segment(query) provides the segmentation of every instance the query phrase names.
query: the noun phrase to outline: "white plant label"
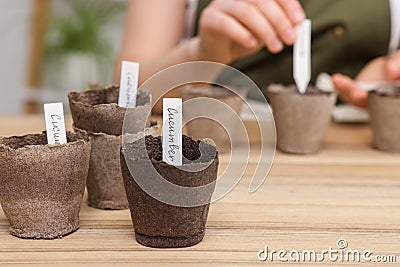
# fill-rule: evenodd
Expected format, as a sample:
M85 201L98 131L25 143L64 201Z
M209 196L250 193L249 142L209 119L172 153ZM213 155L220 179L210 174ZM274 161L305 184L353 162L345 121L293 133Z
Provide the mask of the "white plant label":
M296 83L298 89L300 93L304 94L309 84L311 77L311 24L312 24L310 19L306 19L301 23L296 26L297 39L294 45L293 52L293 76Z
M122 107L136 107L136 100L138 88L139 70L139 63L133 62L123 61L122 64L120 82L120 87L118 105Z
M163 156L163 160L169 164L176 166L182 165L182 98L163 98L163 133L162 138Z
M48 104L44 104L44 108L46 127L48 144L52 145L59 144L63 144L67 143L65 124L63 107L63 103L52 103Z

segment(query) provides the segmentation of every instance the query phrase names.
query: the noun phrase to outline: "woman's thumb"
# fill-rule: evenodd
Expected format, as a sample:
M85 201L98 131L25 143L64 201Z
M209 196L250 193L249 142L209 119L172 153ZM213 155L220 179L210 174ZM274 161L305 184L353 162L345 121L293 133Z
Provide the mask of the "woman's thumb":
M386 64L386 70L387 76L389 80L400 80L400 50L399 50L388 57Z

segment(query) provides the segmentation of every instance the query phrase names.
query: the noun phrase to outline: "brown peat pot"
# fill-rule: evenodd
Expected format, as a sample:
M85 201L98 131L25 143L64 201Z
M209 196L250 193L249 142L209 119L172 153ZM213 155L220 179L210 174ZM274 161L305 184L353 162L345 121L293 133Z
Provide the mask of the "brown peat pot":
M199 141L195 141L189 137L183 136L183 167L199 171L191 172L168 164L162 160L162 146L160 137L146 136L145 141L147 155L139 155L137 146L144 145L143 139L132 143L126 144L121 152L121 162L126 191L129 203L136 239L140 244L151 247L165 248L193 246L202 240L205 234L205 229L211 197L215 187L217 176L219 159L215 146ZM150 181L152 179L149 169L153 167L164 179L176 185L187 187L196 187L211 184L210 188L197 195L190 196L190 198L199 198L204 205L187 207L167 204L158 200L147 194L132 176L126 163L142 167L135 169L135 175L144 176L139 178ZM199 146L205 145L206 149L200 154ZM160 189L158 195L163 194Z
M108 86L104 88L94 87L95 89L83 92L70 92L68 95L71 112L73 119L75 132L83 130L88 132L92 144L89 173L87 182L88 196L88 204L93 207L101 209L126 209L129 207L123 183L120 165L120 152L122 141L122 130L125 113L128 108L118 106L119 86ZM139 91L137 97L137 106L130 111L135 116L135 121L130 122L129 128L132 133L143 131L143 125L149 125L148 119L151 108L151 97L147 92Z
M4 213L10 224L10 233L18 237L25 238L50 239L64 236L79 228L79 212L84 192L89 165L90 149L89 138L85 135L67 132L68 143L61 145L48 145L46 133L0 138L0 164L1 168L0 177L0 200Z
M368 107L373 135L373 146L381 150L392 152L400 153L400 87L392 86L387 86L376 90L369 92L368 101Z
M322 141L331 117L331 113L337 96L334 93L324 92L314 87L309 87L305 94L300 94L295 86L270 85L267 94L269 103L272 107L277 133L277 148L283 152L301 154L308 154L317 152L320 149Z

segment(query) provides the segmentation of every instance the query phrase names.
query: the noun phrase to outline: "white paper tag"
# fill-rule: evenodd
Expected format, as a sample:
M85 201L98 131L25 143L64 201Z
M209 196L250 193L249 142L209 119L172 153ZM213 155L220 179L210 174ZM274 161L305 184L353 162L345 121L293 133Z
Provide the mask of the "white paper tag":
M163 156L163 160L169 164L176 166L182 165L182 98L163 98L163 133L162 138Z
M297 86L300 93L304 94L309 84L311 77L311 20L306 18L303 22L296 26L297 39L294 45L293 52L293 76Z
M63 108L63 103L51 103L49 104L44 104L44 108L46 127L48 144L54 145L57 144L63 144L67 143L65 124Z
M136 100L138 87L139 71L139 64L135 62L122 61L122 64L120 82L120 87L118 105L124 107L136 107Z

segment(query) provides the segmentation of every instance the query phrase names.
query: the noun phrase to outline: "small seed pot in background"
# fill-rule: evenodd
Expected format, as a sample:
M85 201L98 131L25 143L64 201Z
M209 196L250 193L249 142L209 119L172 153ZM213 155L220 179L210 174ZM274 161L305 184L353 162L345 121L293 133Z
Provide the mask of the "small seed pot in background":
M373 146L381 150L392 152L400 153L400 87L392 86L386 86L370 92L369 91L368 102L368 107L373 135Z
M323 138L331 118L331 113L337 96L332 92L323 92L314 87L308 87L306 94L300 94L297 90L295 86L290 86L286 87L281 85L274 84L269 87L267 92L268 100L273 110L277 134L277 148L283 152L301 154L306 154L315 153L320 149Z

